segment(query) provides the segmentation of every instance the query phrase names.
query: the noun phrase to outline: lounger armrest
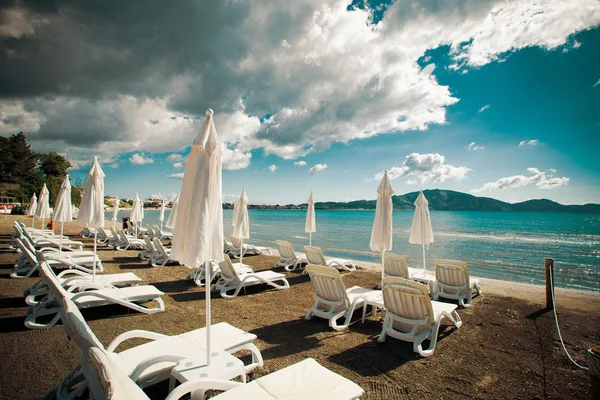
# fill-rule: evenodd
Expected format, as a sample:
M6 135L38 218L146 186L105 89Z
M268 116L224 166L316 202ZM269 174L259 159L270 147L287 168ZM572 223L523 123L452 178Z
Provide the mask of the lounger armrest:
M92 289L92 291L87 294L95 294L93 290L98 290L107 289L104 285L101 285L94 282L88 281L82 281L71 285L67 291L67 292L71 293L77 290L77 291L82 292L86 290Z
M145 370L158 363L171 362L175 364L184 359L188 356L171 354L169 355L162 355L150 357L144 360L137 365L130 375L130 377L135 383Z
M169 337L168 335L161 334L154 332L143 330L132 330L123 333L114 338L110 344L105 349L109 352L115 352L114 350L122 343L127 340L137 338L141 338L151 340L156 340L163 339Z
M61 278L66 280L68 279L75 278L77 277L65 277L68 275L84 276L85 277L89 276L89 274L85 272L81 271L77 269L70 269L60 272L57 276L57 278L61 279Z
M240 386L244 385L243 383L231 381L221 380L205 380L201 379L187 382L177 387L169 394L165 400L176 400L182 397L186 394L191 393L197 390L207 391L208 390L213 390L226 391L234 388Z

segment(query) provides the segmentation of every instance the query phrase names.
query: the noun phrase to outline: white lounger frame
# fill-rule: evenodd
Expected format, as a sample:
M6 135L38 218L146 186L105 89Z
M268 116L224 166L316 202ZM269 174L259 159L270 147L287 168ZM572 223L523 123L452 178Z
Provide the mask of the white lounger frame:
M274 241L277 246L280 258L274 266L276 268L283 267L286 271L290 272L295 270L299 268L304 264L308 264L308 261L304 255L298 257L295 252L293 246L290 242L281 240Z
M222 297L227 298L233 298L237 296L241 290L245 287L261 284L266 284L278 290L289 288L289 283L285 277L285 275L271 271L266 271L247 273L239 273L233 265L228 255L224 255L224 261L220 262L219 265L221 276L217 283L212 290L219 290ZM233 295L227 293L233 291ZM281 284L274 283L281 282Z
M351 272L356 270L356 266L352 261L347 259L331 258L327 260L324 255L321 248L316 246L304 246L305 254L309 264L313 265L317 265L333 267L337 268L337 269ZM306 269L303 273L303 275L306 275Z
M385 316L382 331L378 338L378 342L384 342L387 335L403 341L412 342L414 351L425 357L432 356L436 345L439 330L442 319L447 317L458 329L462 324L462 320L456 311L457 305L431 301L427 289L423 284L400 278L384 278L383 283L383 296L385 308ZM429 347L424 350L422 344L426 339L430 340Z

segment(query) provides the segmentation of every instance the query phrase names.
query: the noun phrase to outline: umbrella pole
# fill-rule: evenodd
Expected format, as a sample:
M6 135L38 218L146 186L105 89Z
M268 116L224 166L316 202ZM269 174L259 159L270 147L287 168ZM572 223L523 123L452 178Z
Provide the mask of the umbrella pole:
M115 229L116 223L115 219L114 221L113 219L113 229Z
M35 217L33 214L32 218L33 216L32 221L32 228L36 227L35 226Z
M94 282L96 273L96 267L97 249L97 227L96 229L94 239L94 251L93 270L93 275L92 282Z
M41 228L42 232L42 236L46 235L45 234L45 218L42 218L42 224Z
M163 221L159 221L161 222L161 234L163 230Z
M243 238L240 238L240 268L242 267L243 261ZM241 234L240 236L242 236Z
M425 250L425 244L422 245L423 249L423 270L425 276L426 271L426 267Z
M309 246L312 246L312 232L309 232Z
M64 226L64 222L61 222L61 235L60 240L59 255L63 254L62 253L62 244L63 240Z
M381 271L382 269L381 278L381 287L383 287L384 271L384 256L385 250L382 250L381 253Z
M211 261L209 260L205 262L205 272L206 276L205 280L206 284L205 286L206 300L206 341L206 355L207 357L206 362L207 366L210 366L211 344L210 328L211 326L211 288L210 284L211 278Z

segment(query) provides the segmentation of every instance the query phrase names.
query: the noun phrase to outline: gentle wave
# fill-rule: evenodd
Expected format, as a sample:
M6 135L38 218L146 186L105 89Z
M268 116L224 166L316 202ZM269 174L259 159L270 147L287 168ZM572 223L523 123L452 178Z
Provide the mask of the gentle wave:
M433 237L438 236L451 237L481 240L508 241L521 242L527 242L547 244L562 244L588 246L600 245L600 241L580 240L571 240L551 238L518 236L513 234L497 235L483 234L479 234L448 232L435 232Z

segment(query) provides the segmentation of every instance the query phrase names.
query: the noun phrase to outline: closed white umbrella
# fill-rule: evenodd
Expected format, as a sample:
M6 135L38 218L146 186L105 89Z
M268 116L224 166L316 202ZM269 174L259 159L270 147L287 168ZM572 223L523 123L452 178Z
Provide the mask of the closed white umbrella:
M135 224L136 231L135 232L137 238L138 230L138 224L141 224L143 220L144 216L143 208L143 204L139 197L139 196L136 192L136 196L133 202L133 203L130 215L130 221Z
M243 240L248 239L250 234L249 227L249 221L247 205L248 205L248 199L246 195L245 188L243 188L240 197L235 201L232 221L233 229L232 237L240 239L240 267L243 263Z
M113 223L113 229L114 229L116 224L118 212L120 211L119 207L120 201L119 197L116 197L115 200L113 207L112 219Z
M307 204L307 212L305 226L305 232L309 233L309 245L312 246L312 233L316 231L316 220L314 206L314 200L313 193L311 192L308 199Z
M176 227L175 226L177 215L179 197L179 193L174 200L172 202L172 208L168 219L165 226L170 229L172 230Z
M428 245L434 242L430 213L428 206L428 202L421 190L414 204L416 207L409 238L409 243L414 244L421 244L423 247L423 272L426 273L425 245Z
M42 233L45 228L45 219L50 217L49 196L49 192L45 183L40 193L37 209L35 213L35 218L42 218Z
M166 201L164 198L161 203L161 207L159 216L159 220L161 224L161 232L163 228L164 215L165 213Z
M392 197L394 190L389 179L387 171L384 171L383 177L377 191L377 196L375 217L373 225L370 246L371 250L381 252L382 281L384 276L384 252L392 249L392 218L393 206Z
M55 206L53 214L53 219L58 222L61 222L61 230L60 245L59 254L63 253L62 252L62 244L64 229L64 222L71 222L73 219L72 215L71 192L71 185L69 179L69 175L67 174L64 179L60 187Z
M210 365L211 343L210 329L211 323L211 299L210 283L212 279L212 261L223 261L223 255L222 171L221 144L213 120L213 111L209 108L206 112L207 118L201 130L193 143L188 157L178 204L178 210L173 235L171 257L184 265L195 267L205 264L206 283L205 287L206 297L206 343L207 365Z
M30 205L27 211L27 215L33 216L32 217L32 228L34 228L35 219L35 215L37 208L38 204L37 201L37 197L35 193L33 193L30 201Z
M93 280L95 279L96 269L97 243L97 227L104 227L105 220L104 213L104 179L105 175L95 155L92 164L86 176L85 184L83 189L82 198L77 219L77 223L85 227L96 228L95 232L94 245Z

